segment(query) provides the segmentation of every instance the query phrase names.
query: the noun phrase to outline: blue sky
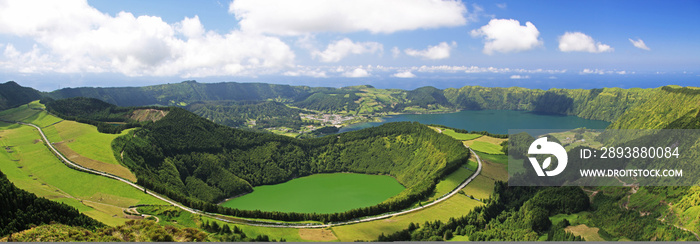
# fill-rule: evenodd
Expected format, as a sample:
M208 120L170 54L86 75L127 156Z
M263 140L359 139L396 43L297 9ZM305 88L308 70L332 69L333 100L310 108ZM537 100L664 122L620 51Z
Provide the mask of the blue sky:
M495 86L517 86L533 88L656 87L671 84L700 86L700 1L495 1L371 0L337 0L123 1L30 1L0 0L0 80L14 80L21 84L43 90L82 86L135 86L176 82L193 79L203 82L239 81L337 87L370 83L378 87L411 89L426 85L442 88L470 85Z

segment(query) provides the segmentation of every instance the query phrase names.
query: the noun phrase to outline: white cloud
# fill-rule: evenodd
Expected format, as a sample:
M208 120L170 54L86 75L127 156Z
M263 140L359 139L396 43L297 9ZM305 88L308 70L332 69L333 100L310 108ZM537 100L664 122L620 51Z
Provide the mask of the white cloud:
M318 78L324 78L328 77L326 73L327 72L322 71L306 70L298 70L296 71L287 71L283 73L283 75L288 76L298 77L299 76L308 76Z
M646 50L649 51L650 49L650 48L646 46L646 45L642 39L637 39L636 41L632 39L629 39L630 42L636 47L640 49Z
M435 73L438 72L454 73L458 72L471 73L524 73L533 74L538 73L555 74L566 73L566 69L533 69L511 68L482 67L476 66L451 66L447 65L429 66L424 65L419 67L411 67L410 70L421 72Z
M32 50L26 51L16 50L5 53L4 57L0 57L0 69L15 71L20 67L32 67L32 72L55 72L64 73L87 72L111 72L134 76L150 75L155 76L172 76L191 77L221 75L252 75L275 71L292 65L294 61L294 54L288 46L278 38L235 30L223 35L204 29L197 16L172 24L164 22L160 17L148 16L136 16L127 12L121 12L114 16L99 11L91 6L84 0L52 1L39 1L7 0L0 5L0 33L30 39L38 44Z
M369 72L366 70L362 68L355 68L354 70L343 73L342 76L347 77L355 78L366 77L370 76Z
M397 47L393 47L391 50L393 58L398 58L398 57L401 53L400 49Z
M496 6L501 9L506 9L507 7L507 3L497 3Z
M296 35L319 32L345 32L368 31L372 33L392 33L398 31L444 27L463 26L469 21L465 15L469 15L466 6L459 0L385 0L379 1L369 0L236 0L230 3L228 12L234 14L242 30L283 35Z
M599 69L591 69L585 68L587 69L583 69L579 74L596 74L600 75L611 74L615 74L624 75L629 74L633 74L636 72L629 72L624 70L620 71L611 70Z
M392 77L403 78L413 78L417 76L410 71L402 71L404 72L399 72L392 75Z
M512 75L511 74L510 79L528 79L531 77L527 75Z
M611 52L615 50L608 45L599 42L595 42L593 38L583 33L579 32L566 32L565 34L559 37L559 50L563 52L588 52L592 53Z
M543 43L539 38L539 32L535 26L535 25L530 22L526 22L525 26L521 26L519 20L507 19L491 19L488 24L470 32L473 37L484 37L485 43L483 51L486 54L490 55L496 52L506 53L523 51L532 49L543 44Z
M311 54L313 58L317 58L324 62L337 62L347 56L351 54L378 53L376 52L383 53L383 45L379 43L375 42L354 42L348 38L344 38L344 39L336 41L332 43L327 46L326 50L322 51L314 50Z
M442 42L435 46L429 46L424 50L407 49L403 51L408 55L416 57L422 57L422 58L435 60L449 58L450 54L451 48L457 46L456 42L452 42L451 45L444 42Z

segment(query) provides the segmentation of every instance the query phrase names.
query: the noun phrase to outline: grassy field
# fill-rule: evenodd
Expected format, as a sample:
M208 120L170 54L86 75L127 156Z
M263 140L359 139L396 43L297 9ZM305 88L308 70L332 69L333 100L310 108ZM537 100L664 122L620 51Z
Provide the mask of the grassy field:
M464 193L479 199L488 199L493 191L496 180L507 181L508 175L506 165L502 163L504 155L489 155L492 157L484 157L489 154L480 153L479 155L482 160L482 173L478 176L469 184L463 189ZM472 156L472 160L476 160Z
M253 210L293 212L310 212L327 213L342 212L352 209L375 205L401 192L405 189L391 176L341 173L318 174L296 179L280 184L255 187L252 193L230 200L221 205L234 208Z
M33 127L2 123L0 127L0 144L12 150L0 150L0 168L15 185L20 188L49 199L66 203L77 208L89 216L110 225L123 224L126 220L121 213L121 208L136 204L163 204L163 202L138 190L118 181L70 169L58 160L41 141L39 134Z
M40 127L45 127L52 124L59 122L61 119L50 115L44 110L45 106L37 101L32 102L12 109L5 110L0 112L0 118L7 120L13 121L17 121L30 122L35 124Z
M490 154L498 155L501 154L505 154L500 150L502 150L502 146L486 142L480 141L473 141L469 147L476 151L485 153Z
M458 242L456 241L464 242L469 241L469 240L468 236L455 235L452 239L451 239L447 241Z
M465 215L475 207L484 205L480 202L469 198L461 194L457 194L452 197L434 206L415 212L410 213L381 220L342 226L332 227L333 231L340 241L347 242L358 240L375 240L381 233L390 234L407 228L411 222L422 224L426 221L432 221L437 220L446 221L453 217L459 217Z
M460 167L437 184L436 186L434 195L430 197L427 201L432 201L448 193L454 189L466 179L474 173L474 171L471 171L463 167ZM468 161L471 163L477 164L472 161Z
M467 134L455 132L454 130L450 129L442 129L443 134L450 136L458 140L464 141L468 140L472 140L480 137L483 135L477 134Z
M575 235L579 235L585 239L587 241L607 241L601 237L598 233L599 228L586 226L588 225L580 224L582 225L573 226L569 226L564 229L569 232L570 232Z
M107 134L98 132L96 127L88 124L84 124L73 121L64 120L56 124L44 129L46 136L54 143L58 150L72 161L83 166L110 173L135 182L136 178L135 175L117 161L111 147L111 143L116 137L126 134L131 130L125 130L120 134Z
M593 148L600 148L603 144L595 140L598 135L600 135L600 132L589 130L585 130L578 129L569 131L557 133L549 133L553 136L559 140L565 148L567 150L580 146L585 146ZM575 139L578 133L581 137L580 139Z
M506 139L496 138L484 135L477 138L471 140L467 140L463 141L464 145L473 149L473 150L489 154L501 155L504 154L501 150L502 150L502 146L500 146L501 142L508 140Z

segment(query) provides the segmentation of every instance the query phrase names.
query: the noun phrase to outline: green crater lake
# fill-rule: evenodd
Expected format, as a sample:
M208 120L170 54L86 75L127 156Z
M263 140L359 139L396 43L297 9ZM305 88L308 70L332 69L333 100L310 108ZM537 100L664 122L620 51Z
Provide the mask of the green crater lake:
M566 130L584 127L591 129L604 129L611 123L604 121L584 119L574 116L543 114L526 111L500 110L465 110L455 113L433 114L407 114L385 117L382 122L376 122L360 123L341 128L339 133L361 129L380 125L386 123L404 121L415 121L424 124L438 124L450 127L474 131L486 131L497 134L508 134L508 129L557 129Z
M253 192L224 202L222 206L247 210L278 211L284 212L317 213L329 213L342 212L352 209L371 206L375 205L399 193L405 189L397 180L390 176L384 175L372 175L349 173L333 173L329 174L318 174L294 179L284 183L255 187Z

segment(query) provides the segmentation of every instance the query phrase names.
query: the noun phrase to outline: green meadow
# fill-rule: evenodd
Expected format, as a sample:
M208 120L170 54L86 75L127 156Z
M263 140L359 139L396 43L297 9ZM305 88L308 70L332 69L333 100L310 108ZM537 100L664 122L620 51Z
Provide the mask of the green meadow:
M482 136L481 134L468 134L455 132L454 130L450 129L442 129L443 134L450 136L458 140L464 141L467 140L472 140L478 138Z
M14 124L0 123L0 143L3 147L0 151L0 170L18 187L33 193L41 197L45 197L52 200L62 202L77 208L82 212L100 221L110 225L123 224L126 219L122 218L121 209L136 204L161 204L165 203L157 199L121 182L107 178L78 171L71 169L58 160L49 150L40 139L39 131L29 126L21 126ZM7 146L11 150L6 150Z
M311 212L326 213L343 212L352 209L375 205L405 190L393 177L384 175L373 175L346 173L334 173L332 174L318 174L295 179L280 184L255 187L252 193L232 199L222 204L224 206L241 209L271 211L313 213Z
M120 134L110 134L98 132L96 127L92 125L79 123L74 121L69 121L65 120L50 127L56 127L50 130L46 129L45 132L47 136L52 142L71 141L66 144L73 150L83 156L106 163L115 164L119 164L112 151L111 142L117 137L127 134L130 130L125 130Z
M470 146L473 150L489 154L505 154L501 151L502 147L499 145L481 141L474 141L472 145Z
M429 202L438 198L452 191L463 182L470 176L475 172L464 167L460 167L442 180L436 185L435 191L434 195L429 198L426 202ZM469 161L470 165L473 161ZM473 164L476 165L476 163Z

